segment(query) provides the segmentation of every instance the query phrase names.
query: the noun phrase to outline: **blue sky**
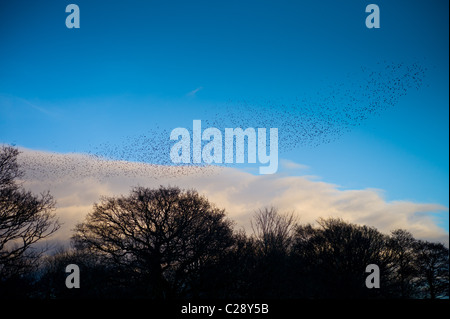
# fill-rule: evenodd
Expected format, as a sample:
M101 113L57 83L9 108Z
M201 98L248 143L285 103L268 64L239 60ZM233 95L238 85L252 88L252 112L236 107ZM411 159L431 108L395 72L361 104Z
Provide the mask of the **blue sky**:
M262 110L269 105L280 112L286 104L309 104L302 107L321 105L335 93L333 108L343 109L353 95L364 99L367 85L371 71L379 72L380 82L393 75L382 68L388 64L419 65L424 75L420 87L408 89L404 95L396 96L395 103L362 121L328 143L321 142L284 149L279 157L309 166L297 174L316 175L345 189L379 188L383 190L387 199L438 203L449 207L449 111L448 88L449 82L448 1L375 1L381 12L381 29L365 28L365 6L371 2L343 1L72 1L80 7L81 29L67 29L65 8L69 1L28 1L18 0L0 2L0 141L34 149L61 152L94 152L101 145L122 145L131 137L154 132L156 125L169 131L177 126L192 127L192 119L205 119L211 114L227 118L226 108L245 109L245 101ZM448 224L448 211L436 215L441 226ZM390 94L387 90L376 95L377 99Z

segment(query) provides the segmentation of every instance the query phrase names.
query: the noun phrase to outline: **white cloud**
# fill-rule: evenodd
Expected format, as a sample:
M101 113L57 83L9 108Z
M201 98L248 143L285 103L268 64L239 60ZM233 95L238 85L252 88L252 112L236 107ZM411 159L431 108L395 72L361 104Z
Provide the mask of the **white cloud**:
M292 170L304 170L309 169L309 166L302 164L297 163L286 159L281 159L280 162L281 167L285 169Z
M306 176L266 175L254 175L232 168L209 167L205 168L188 167L184 168L118 161L108 161L80 154L57 154L23 149L19 159L26 172L26 179L24 186L36 192L49 189L58 202L57 214L64 225L57 233L57 239L66 240L75 224L82 221L95 202L103 195L115 195L128 194L132 186L158 187L162 184L196 189L219 207L226 209L229 217L237 223L237 227L248 228L250 219L255 210L264 206L273 205L284 211L295 211L301 223L313 223L320 217L342 217L345 221L373 226L385 233L398 228L402 228L412 232L416 238L448 243L448 233L437 225L428 213L440 211L448 212L448 208L438 204L428 203L415 203L408 201L387 201L383 198L382 191L373 189L351 190L341 190L338 186Z

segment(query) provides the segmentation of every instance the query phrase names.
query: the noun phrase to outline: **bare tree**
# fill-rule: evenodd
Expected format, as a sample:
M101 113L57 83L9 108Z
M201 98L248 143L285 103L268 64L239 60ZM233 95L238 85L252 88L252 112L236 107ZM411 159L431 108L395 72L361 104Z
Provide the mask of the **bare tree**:
M232 235L231 222L225 219L225 211L215 207L195 191L191 190L186 191L175 187L161 187L157 189L152 189L140 187L134 188L129 196L103 198L101 204L96 204L84 223L77 225L73 239L76 247L89 250L103 257L105 261L123 266L130 272L134 273L136 278L148 288L146 294L154 297L163 298L189 291L189 277L194 276L204 262L215 258L232 244Z
M275 207L265 207L256 211L251 221L251 225L253 232L256 265L251 276L253 283L249 292L252 297L259 297L264 296L270 298L279 298L289 293L288 284L289 276L287 276L289 261L289 255L293 240L293 231L296 224L296 220L293 213L281 214Z
M412 298L415 292L414 283L417 277L417 266L415 262L416 254L415 249L417 241L410 232L402 229L398 229L391 232L391 235L388 241L387 246L389 253L392 257L389 266L390 269L392 289L397 291L395 294L403 298Z
M17 157L19 153L18 149L8 146L2 146L0 150L0 187L3 188L14 186L17 178L23 177L23 173L19 170L19 166L17 162Z
M258 244L259 244L263 254L267 254L275 252L287 252L292 243L294 229L297 221L293 213L281 214L275 207L265 207L267 208L260 209L256 212L251 223L252 230Z
M33 249L33 245L39 241L50 236L59 228L60 224L55 218L54 210L55 206L55 202L49 192L44 193L38 196L26 191L18 185L17 179L24 174L20 171L17 159L19 152L16 148L9 146L2 146L0 150L0 280L23 273L32 262L35 261L41 251Z

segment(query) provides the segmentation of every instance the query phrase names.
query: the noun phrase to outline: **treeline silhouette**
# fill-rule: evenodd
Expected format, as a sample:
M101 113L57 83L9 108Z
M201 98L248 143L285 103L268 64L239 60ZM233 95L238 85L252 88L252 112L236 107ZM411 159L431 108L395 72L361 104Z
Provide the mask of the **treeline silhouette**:
M449 298L449 249L442 244L415 239L408 231L399 229L385 235L372 227L353 224L335 218L319 219L316 224L300 224L293 213L280 213L275 207L266 207L256 211L251 222L252 234L234 230L234 222L227 218L225 210L218 208L194 190L184 190L177 187L161 187L154 189L135 187L128 195L102 198L87 216L73 231L70 248L61 249L50 254L36 248L36 243L58 231L59 223L54 214L55 202L49 193L37 196L23 190L16 181L22 175L16 161L18 150L5 145L0 151L0 298L62 299L67 298L150 298L154 299L229 298L253 298L276 299L301 298ZM366 284L366 266L374 263L380 268L380 288L367 289ZM75 263L80 269L80 288L67 289L65 267Z

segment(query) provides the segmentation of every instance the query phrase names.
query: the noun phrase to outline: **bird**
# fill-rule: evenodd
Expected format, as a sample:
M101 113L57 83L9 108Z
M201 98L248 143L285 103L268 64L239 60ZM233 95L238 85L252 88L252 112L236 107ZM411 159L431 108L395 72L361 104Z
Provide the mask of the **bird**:
M295 149L316 147L334 142L369 119L380 115L387 110L395 107L403 96L412 90L419 90L424 83L427 70L420 62L402 63L380 61L372 66L363 66L356 71L342 76L343 80L328 84L315 92L305 93L290 100L281 98L271 100L263 97L259 100L244 99L240 100L228 100L217 107L204 110L205 117L202 121L206 127L214 127L220 129L224 137L224 128L279 128L279 155ZM142 134L127 136L119 140L89 146L88 150L79 152L79 156L63 156L63 154L52 153L44 158L24 156L22 161L27 173L40 178L45 178L45 174L51 173L58 176L68 176L78 179L87 177L105 179L117 177L118 171L111 167L120 167L120 174L132 177L143 175L159 179L175 178L197 174L216 174L218 168L234 166L234 163L194 164L172 164L169 153L174 141L170 140L170 129L156 125ZM51 167L53 172L45 171ZM59 165L49 165L55 162Z

